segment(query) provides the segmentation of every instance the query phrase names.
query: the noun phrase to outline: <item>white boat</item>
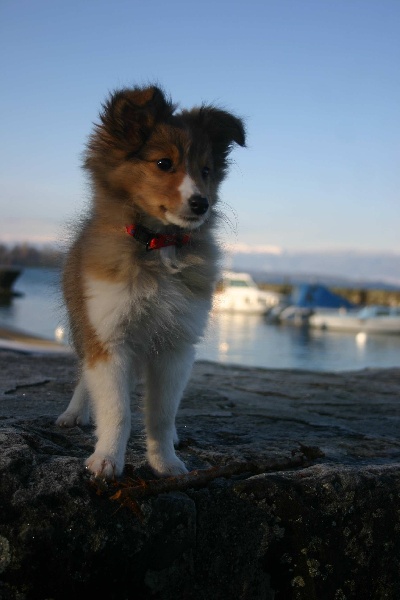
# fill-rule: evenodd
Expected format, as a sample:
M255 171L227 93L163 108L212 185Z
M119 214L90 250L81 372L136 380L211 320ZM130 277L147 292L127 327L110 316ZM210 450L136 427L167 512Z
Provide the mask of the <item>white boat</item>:
M223 274L220 291L217 291L214 297L213 309L218 312L265 314L274 306L278 304L281 298L280 294L273 292L260 290L252 278L248 273L227 272Z
M309 317L309 326L321 329L371 333L400 334L400 307L394 307L375 305L367 306L360 310L349 310L343 309L335 310L317 311Z

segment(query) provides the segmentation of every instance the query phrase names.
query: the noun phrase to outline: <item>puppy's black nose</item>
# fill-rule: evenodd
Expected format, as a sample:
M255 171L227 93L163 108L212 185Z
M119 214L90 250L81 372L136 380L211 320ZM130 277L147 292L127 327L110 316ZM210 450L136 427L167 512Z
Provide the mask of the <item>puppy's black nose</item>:
M194 195L189 198L189 204L193 213L197 215L201 215L205 214L208 209L209 205L208 199L199 195Z

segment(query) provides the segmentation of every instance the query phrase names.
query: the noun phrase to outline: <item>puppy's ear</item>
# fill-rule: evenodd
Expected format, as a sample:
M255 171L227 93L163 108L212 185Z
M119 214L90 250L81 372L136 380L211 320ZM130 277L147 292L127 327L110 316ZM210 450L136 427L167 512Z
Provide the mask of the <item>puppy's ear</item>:
M215 168L225 171L227 164L227 158L235 143L241 146L245 146L245 129L243 121L239 118L226 111L210 106L204 106L199 109L198 116L203 132L207 134L211 142Z
M89 151L113 150L117 149L126 152L134 153L143 145L157 122L168 119L172 114L175 108L170 100L166 98L162 90L155 86L144 88L123 89L114 93L110 97L103 105L103 110L100 116L101 123L97 125L89 145Z

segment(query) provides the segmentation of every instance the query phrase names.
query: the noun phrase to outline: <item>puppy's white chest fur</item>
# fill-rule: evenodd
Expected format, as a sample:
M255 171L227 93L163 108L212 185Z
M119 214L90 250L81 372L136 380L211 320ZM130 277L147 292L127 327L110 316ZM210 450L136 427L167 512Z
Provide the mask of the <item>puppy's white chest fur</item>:
M163 291L160 285L144 289L139 285L135 286L130 282L113 282L99 279L88 276L85 281L85 294L88 318L99 339L104 343L116 336L119 328L123 325L128 328L134 314L134 321L133 325L137 324L140 317L151 310L149 304L154 303L152 320L159 321L161 317L156 315L165 312L173 305L166 303L162 304L156 300ZM160 258L163 265L171 275L178 273L182 268L183 264L177 259L175 246L171 246L160 249ZM187 304L182 297L179 297L175 286L170 282L168 294L174 301L174 305L177 309L179 304L183 310L183 304ZM169 315L165 314L160 320L170 321Z
M196 343L204 330L206 324L211 298L196 298L186 290L184 285L176 281L172 266L168 264L167 269L171 274L160 280L153 286L143 287L129 283L119 283L87 277L85 283L85 294L87 317L99 341L106 346L119 340L126 342L134 349L147 352L156 346L165 348L179 345L184 342Z
M95 331L100 341L105 343L115 336L116 332L119 328L124 320L128 319L135 301L134 295L126 283L117 283L96 279L91 277L87 277L85 283L85 293L88 319Z

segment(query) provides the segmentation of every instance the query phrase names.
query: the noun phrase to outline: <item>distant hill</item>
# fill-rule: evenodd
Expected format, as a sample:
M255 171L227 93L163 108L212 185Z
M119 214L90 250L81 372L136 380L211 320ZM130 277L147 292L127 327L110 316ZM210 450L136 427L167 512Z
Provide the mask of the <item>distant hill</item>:
M400 254L346 251L296 252L297 251L267 252L236 252L232 250L229 256L229 268L233 270L250 272L258 282L267 282L279 284L318 283L332 287L355 287L369 289L400 289Z
M267 272L248 269L246 272L250 273L257 283L270 283L276 285L289 285L294 286L306 283L314 284L316 283L324 285L331 288L351 288L376 289L400 291L400 285L391 284L384 281L376 280L360 280L362 279L352 280L349 278L321 275L302 273L281 273Z

